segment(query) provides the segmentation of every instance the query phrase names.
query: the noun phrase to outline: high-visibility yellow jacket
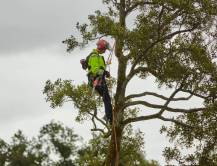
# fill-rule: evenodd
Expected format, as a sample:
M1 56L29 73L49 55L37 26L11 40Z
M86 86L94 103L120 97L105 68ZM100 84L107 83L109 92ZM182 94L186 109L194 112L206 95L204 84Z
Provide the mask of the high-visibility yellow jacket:
M103 56L99 54L97 50L95 48L90 55L89 55L87 59L88 67L88 74L91 74L92 76L96 76L98 75L100 70L102 71L103 69L105 72L106 66L105 61Z

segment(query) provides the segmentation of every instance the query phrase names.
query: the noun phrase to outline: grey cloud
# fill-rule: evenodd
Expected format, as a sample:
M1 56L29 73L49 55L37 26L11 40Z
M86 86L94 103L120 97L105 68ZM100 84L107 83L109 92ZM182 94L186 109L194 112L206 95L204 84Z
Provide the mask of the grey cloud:
M55 80L59 78L65 79L86 80L86 76L85 73L82 74L83 78L81 78L81 74L74 72L73 68L79 69L80 67L79 60L81 56L54 56L57 54L53 48L49 48L51 49L46 50L23 53L18 56L14 55L8 57L4 56L0 56L0 64L1 68L0 73L1 77L0 96L0 125L7 123L11 123L15 121L19 121L23 119L33 119L44 115L48 113L50 109L49 107L49 103L46 103L45 96L42 92L45 83L47 79ZM82 53L87 54L86 51ZM78 70L82 72L82 69ZM70 107L71 110L71 104Z
M33 49L40 47L46 47L46 45L55 44L61 44L62 39L63 40L71 34L76 33L74 26L78 21L85 22L87 18L87 15L93 13L96 9L102 8L101 3L97 0L93 0L89 1L85 0L18 0L14 1L10 0L1 0L0 11L0 53L4 53L21 51L25 51Z

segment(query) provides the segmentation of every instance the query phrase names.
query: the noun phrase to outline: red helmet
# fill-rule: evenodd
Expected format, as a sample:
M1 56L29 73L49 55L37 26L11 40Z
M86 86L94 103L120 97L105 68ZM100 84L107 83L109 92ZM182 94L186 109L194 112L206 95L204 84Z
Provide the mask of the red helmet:
M109 43L106 41L102 39L100 40L96 43L97 47L98 50L101 51L106 51L104 50L109 49Z

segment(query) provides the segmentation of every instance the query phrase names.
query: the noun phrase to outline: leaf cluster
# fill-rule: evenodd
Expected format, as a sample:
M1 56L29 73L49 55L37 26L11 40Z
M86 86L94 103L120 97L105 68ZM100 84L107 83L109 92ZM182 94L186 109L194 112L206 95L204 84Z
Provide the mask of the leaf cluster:
M139 131L133 132L132 128L133 127L129 126L125 129L122 140L122 146L120 154L121 154L120 158L120 165L127 166L138 166L136 165L145 166L157 166L159 165L157 161L149 161L145 159L144 146L144 137L143 133ZM80 165L86 165L84 164L99 166L103 165L108 149L109 140L108 138L106 139L101 136L103 135L96 135L94 134L92 139L89 141L88 145L85 145L79 152L79 160L78 160Z
M60 107L66 102L72 102L74 103L74 107L78 109L79 111L77 118L78 121L81 121L91 116L89 113L93 113L94 112L101 107L102 107L102 101L98 99L98 95L96 94L92 95L92 89L86 84L85 83L81 85L76 86L72 84L73 83L69 80L64 80L58 79L53 83L49 80L47 81L43 92L46 96L46 101L50 103L52 108L59 107Z
M171 142L176 142L176 147L165 148L164 155L168 162L174 160L178 161L181 165L185 164L196 165L217 165L217 141L216 143L217 137L217 132L216 128L217 124L217 102L207 105L206 110L202 112L192 113L176 117L190 127L177 125L177 124L170 127L163 127L161 131L166 132L168 137L169 137ZM182 148L192 149L192 153L182 154Z

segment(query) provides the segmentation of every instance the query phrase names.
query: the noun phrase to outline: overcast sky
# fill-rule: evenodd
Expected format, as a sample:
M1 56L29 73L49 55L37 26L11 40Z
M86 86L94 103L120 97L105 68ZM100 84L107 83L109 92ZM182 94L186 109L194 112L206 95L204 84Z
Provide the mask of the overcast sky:
M70 54L65 51L66 47L60 42L72 34L76 36L75 24L78 22L85 22L88 14L92 14L94 10L103 8L100 0L8 0L0 0L0 86L0 137L8 141L12 134L19 129L23 130L26 135L31 136L36 134L41 126L53 119L58 120L69 126L73 127L78 134L86 138L90 138L90 123L78 124L73 121L73 105L67 103L63 108L54 110L50 108L48 103L45 102L45 97L42 93L46 80L50 79L54 81L59 78L74 80L74 83L78 84L86 81L86 77L79 64L80 59L86 57L93 48L94 43L83 50L76 50ZM140 129L146 133L145 138L145 147L147 158L158 160L162 164L164 161L161 155L163 148L167 141L163 136L159 134L160 123L157 121L149 121L137 125ZM131 90L140 91L134 87L135 85L131 85ZM137 84L136 87L144 87L144 83ZM150 85L145 84L146 88L154 88ZM115 67L112 71L115 76Z

